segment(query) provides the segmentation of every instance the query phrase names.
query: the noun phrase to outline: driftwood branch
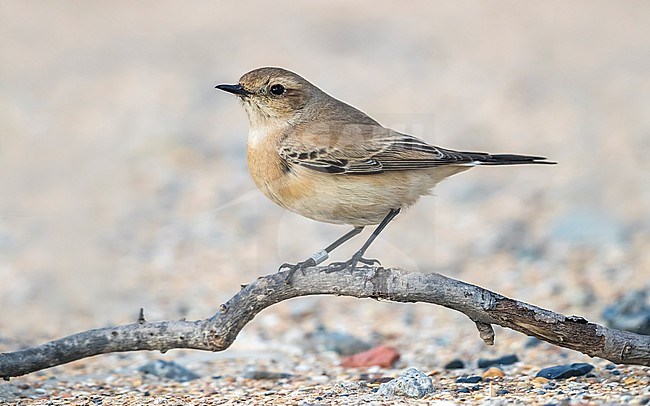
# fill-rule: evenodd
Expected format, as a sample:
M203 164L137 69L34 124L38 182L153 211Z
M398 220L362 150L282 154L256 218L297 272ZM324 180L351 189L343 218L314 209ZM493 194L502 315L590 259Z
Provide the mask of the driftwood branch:
M603 358L616 363L650 365L650 337L604 327L575 316L569 317L514 300L482 288L437 274L412 273L397 269L362 268L352 272L323 272L327 267L308 268L303 276L297 272L290 284L285 283L286 271L265 276L246 286L220 308L214 316L204 320L147 322L142 313L137 323L115 327L97 329L79 333L35 347L13 352L0 354L0 377L7 379L99 354L143 350L157 350L164 352L171 349L186 348L213 351L223 351L231 345L242 328L264 309L274 304L294 297L329 294L362 298L373 298L399 302L422 302L440 305L462 312L476 324L481 338L490 346L494 341L494 324L509 328L559 346L579 351L590 356Z

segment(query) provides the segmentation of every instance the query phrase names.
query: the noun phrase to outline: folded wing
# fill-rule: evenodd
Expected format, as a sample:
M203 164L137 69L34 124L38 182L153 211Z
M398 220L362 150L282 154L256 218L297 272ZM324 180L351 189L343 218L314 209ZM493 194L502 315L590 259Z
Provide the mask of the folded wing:
M491 154L479 152L467 152L450 150L431 145L413 136L400 133L377 125L330 126L320 131L306 132L302 129L301 136L286 137L279 147L279 155L290 165L299 165L320 172L336 174L353 174L357 175L381 173L387 171L397 171L425 169L448 165L464 166L485 165L554 164L543 157L508 154Z

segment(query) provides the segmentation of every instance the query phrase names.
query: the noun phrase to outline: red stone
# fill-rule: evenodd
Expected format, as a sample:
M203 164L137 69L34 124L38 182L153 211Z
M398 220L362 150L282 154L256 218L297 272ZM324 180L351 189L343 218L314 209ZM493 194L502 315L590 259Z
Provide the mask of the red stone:
M361 367L378 366L387 368L392 366L401 356L395 348L388 346L379 346L371 349L342 359L341 366L348 368Z

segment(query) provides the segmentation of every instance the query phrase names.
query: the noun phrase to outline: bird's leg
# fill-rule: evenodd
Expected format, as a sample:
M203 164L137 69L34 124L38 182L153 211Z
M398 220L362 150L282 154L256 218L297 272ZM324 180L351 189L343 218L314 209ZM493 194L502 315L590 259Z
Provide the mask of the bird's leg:
M354 254L350 260L343 262L331 263L326 272L331 272L338 271L349 268L351 273L354 270L359 262L369 265L380 265L379 261L375 259L370 259L362 258L365 252L377 237L388 224L392 220L399 214L400 210L399 208L397 209L392 209L377 227L361 248Z
M360 226L357 226L347 233L322 250L318 251L309 258L307 260L294 264L285 263L280 266L280 271L284 268L288 268L289 272L286 280L290 281L294 273L299 269L304 275L304 270L309 267L315 266L325 261L329 256L332 251L353 237L361 233L364 227Z

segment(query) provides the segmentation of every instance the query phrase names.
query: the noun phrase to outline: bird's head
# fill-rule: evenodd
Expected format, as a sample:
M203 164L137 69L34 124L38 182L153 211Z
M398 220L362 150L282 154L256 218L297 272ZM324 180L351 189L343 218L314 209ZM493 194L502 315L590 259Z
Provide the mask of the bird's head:
M300 76L285 69L272 67L264 67L249 72L243 75L237 84L231 85L224 84L216 86L218 89L235 94L240 98L248 115L251 125L261 124L270 120L274 121L279 120L289 122L294 122L310 103L318 99L320 95L325 95L322 91Z

